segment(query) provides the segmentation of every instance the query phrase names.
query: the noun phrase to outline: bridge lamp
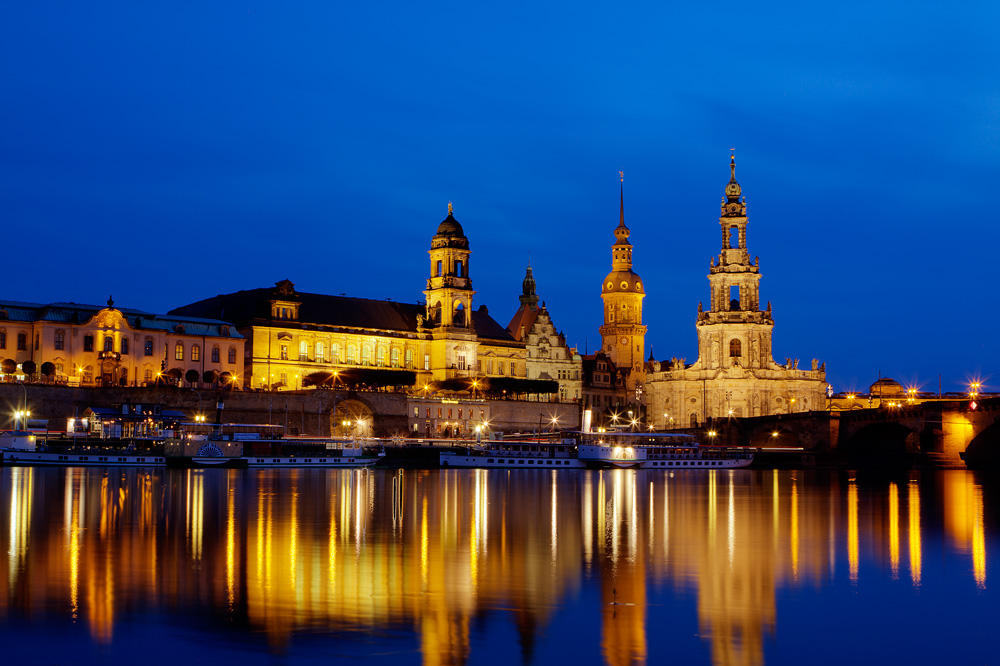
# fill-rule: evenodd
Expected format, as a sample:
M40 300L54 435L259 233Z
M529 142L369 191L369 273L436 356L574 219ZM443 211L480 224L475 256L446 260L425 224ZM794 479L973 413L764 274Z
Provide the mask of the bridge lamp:
M777 438L779 437L779 433L778 431L774 431L771 435L772 438Z

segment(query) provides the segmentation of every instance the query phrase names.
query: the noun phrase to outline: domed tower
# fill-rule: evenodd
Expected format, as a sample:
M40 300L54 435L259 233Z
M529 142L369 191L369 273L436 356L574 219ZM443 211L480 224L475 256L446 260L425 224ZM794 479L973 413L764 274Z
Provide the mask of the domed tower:
M645 295L641 278L632 269L632 246L629 242L630 231L624 221L623 176L620 203L620 223L614 232L616 240L612 247L612 270L604 279L602 286L602 298L604 302L604 323L600 328L602 347L619 370L628 370L627 388L634 390L637 384L641 385L644 368L644 338L647 328L642 323L642 301Z
M430 254L430 274L425 292L427 313L426 320L428 328L444 328L471 329L471 309L474 293L469 275L469 243L459 222L454 218L452 203L448 203L448 215L440 224L431 244Z
M431 243L430 254L430 275L426 284L426 317L418 330L429 336L431 341L424 359L424 370L431 370L433 379L438 380L460 376L469 376L477 366L478 342L472 319L472 301L475 294L469 274L469 243L459 222L454 218L452 204L448 203L448 217L439 224Z

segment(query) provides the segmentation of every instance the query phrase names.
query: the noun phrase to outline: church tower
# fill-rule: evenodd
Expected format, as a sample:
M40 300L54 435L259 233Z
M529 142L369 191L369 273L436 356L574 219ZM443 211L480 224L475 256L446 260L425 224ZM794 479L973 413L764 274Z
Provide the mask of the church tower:
M642 323L642 301L645 296L641 279L632 269L632 246L629 242L630 231L624 222L623 177L620 204L620 222L614 233L616 240L612 247L612 270L604 279L602 286L602 298L604 302L604 323L600 328L602 348L619 370L628 371L626 386L631 391L643 384L644 362L644 338L647 328Z
M708 277L710 290L709 310L699 302L697 320L698 360L689 366L683 358L672 357L669 361L652 363L653 370L647 377L649 414L663 417L662 427L698 427L711 418L749 417L823 409L826 387L825 366L813 359L810 369L799 369L797 359L787 359L784 365L775 364L772 355L772 332L774 324L770 302L762 311L759 296L760 272L758 258L751 261L747 246L747 206L735 174L735 156L730 161L731 178L726 185L719 218L722 246L719 255L711 258Z
M710 286L710 311L703 312L700 305L698 319L699 361L708 368L723 369L736 366L749 369L771 368L774 364L771 358L771 338L773 322L769 303L766 311L760 311L759 289L760 275L758 257L751 263L747 247L747 225L746 202L735 176L735 157L731 156L731 180L727 183L721 205L720 225L722 234L722 246L717 263L714 257L710 262L709 280Z
M466 376L476 365L477 338L472 322L472 301L475 293L469 274L469 243L459 222L454 218L452 203L448 203L448 216L441 222L431 243L430 256L430 273L424 293L426 298L426 317L422 323L424 328L429 329L432 339L430 359L425 363L425 367L445 369L444 376ZM435 379L445 378L436 375Z

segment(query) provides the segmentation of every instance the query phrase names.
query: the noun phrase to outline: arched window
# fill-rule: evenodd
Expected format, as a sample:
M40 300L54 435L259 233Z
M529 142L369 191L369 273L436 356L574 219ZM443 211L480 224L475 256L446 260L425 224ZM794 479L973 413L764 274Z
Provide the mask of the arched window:
M366 366L371 364L371 349L367 345L363 345L362 348L361 364Z
M694 428L699 426L698 425L698 417L697 413L691 413L690 416L690 427Z
M113 352L114 339L110 336L105 336L104 341L104 352Z
M182 342L177 342L175 346L175 360L181 361L184 360L184 346Z
M735 338L730 341L729 354L731 358L738 358L742 356L742 347L740 339Z
M352 344L347 344L347 358L346 362L349 364L356 364L357 354L357 350L356 346Z
M152 369L147 367L144 372L144 380L147 384L148 383L152 381Z
M441 324L441 315L442 307L440 302L437 302L432 308L431 315L435 324Z
M453 319L453 324L456 326L465 326L465 321L466 321L464 304L459 301L455 307Z
M325 356L325 350L323 342L317 342L315 345L315 360L318 362L324 362Z
M220 363L220 348L217 346L213 346L211 354L211 362L216 363Z
M153 356L154 348L154 343L152 338L147 337L144 342L144 356Z
M331 361L335 363L340 363L340 348L339 343L333 343L331 346Z
M200 361L200 346L196 344L192 345L191 352L191 361Z
M391 367L399 367L399 350L396 348L392 348L390 356L390 361Z
M299 348L299 361L306 361L308 357L308 348L309 346L307 342L303 340L304 341L300 341Z
M385 347L379 346L376 353L376 364L379 366L384 366L386 353Z
M413 368L413 352L410 348L405 351L405 366L408 370Z

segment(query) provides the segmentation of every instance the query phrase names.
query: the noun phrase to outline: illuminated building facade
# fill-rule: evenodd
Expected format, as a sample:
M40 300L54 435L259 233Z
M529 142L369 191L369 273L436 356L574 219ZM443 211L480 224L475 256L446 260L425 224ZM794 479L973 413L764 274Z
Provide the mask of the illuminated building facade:
M759 286L759 257L751 262L747 247L747 225L746 202L735 176L735 157L731 161L731 178L726 187L721 207L722 250L709 264L710 306L706 312L699 303L697 323L699 358L692 366L677 358L659 365L659 371L651 373L647 380L649 414L654 422L664 427L675 425L694 426L704 422L707 417L758 416L821 409L824 404L826 384L825 367L814 359L811 369L798 369L798 360L787 359L785 365L778 365L772 358L772 311L769 301L765 310L760 309Z
M68 303L39 304L0 300L0 376L13 376L19 379L38 378L42 381L75 385L134 386L152 384L163 374L172 382L184 382L188 385L207 386L234 378L236 387L242 383L242 374L244 339L231 324L218 320L154 314L132 309L117 309L110 297L106 307Z
M336 373L345 368L378 368L414 371L418 387L430 382L455 378L491 376L525 377L525 345L511 337L505 329L490 316L484 305L473 311L473 291L469 267L470 245L449 204L448 216L439 225L430 245L430 270L423 303L406 303L298 292L292 282L285 279L274 286L221 295L174 309L171 313L189 316L218 316L232 322L248 340L244 371L252 388L263 387L301 389L306 376L320 372Z
M526 370L528 379L555 380L559 385L559 400L580 402L582 389L582 358L576 349L568 346L562 333L557 331L544 302L539 306L535 280L530 265L522 284L522 294L519 298L520 306L507 327L508 333L516 340L524 344L526 349Z

